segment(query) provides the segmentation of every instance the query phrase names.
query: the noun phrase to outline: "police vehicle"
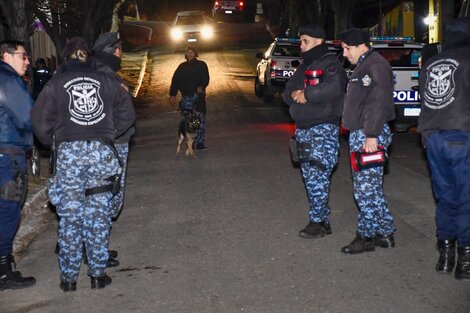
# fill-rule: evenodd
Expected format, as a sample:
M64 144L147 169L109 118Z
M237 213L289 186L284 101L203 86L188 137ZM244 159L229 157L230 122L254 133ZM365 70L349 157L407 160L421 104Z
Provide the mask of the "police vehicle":
M213 7L212 12L212 16L215 20L219 20L230 17L234 17L239 18L243 17L243 13L245 8L245 0L216 0Z
M214 38L214 27L212 22L213 21L206 17L203 11L179 11L176 16L170 31L170 35L175 49L179 47L184 47L188 44L195 45L207 44L212 42Z
M255 95L263 99L264 102L268 103L272 102L274 95L283 92L286 83L294 73L301 61L300 38L291 38L277 37L264 54L259 51L255 56L260 59L256 69L256 75L254 87ZM341 41L324 41L328 46L330 51L337 53L338 57L342 57Z
M394 129L397 131L405 131L410 127L417 125L418 117L421 110L421 104L418 85L419 75L419 61L423 44L414 42L412 37L371 37L371 47L380 53L384 58L388 60L393 70L394 78L394 91L393 93L395 105L395 111L396 117L394 123Z

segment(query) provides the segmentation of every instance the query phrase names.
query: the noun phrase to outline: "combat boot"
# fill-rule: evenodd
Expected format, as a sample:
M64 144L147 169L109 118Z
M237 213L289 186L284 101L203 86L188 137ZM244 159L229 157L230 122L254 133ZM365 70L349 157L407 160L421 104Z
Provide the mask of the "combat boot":
M309 239L321 238L332 233L331 226L328 222L309 222L309 224L303 229L299 232L299 237Z
M12 264L14 261L12 255L7 255L5 256L0 256L0 290L11 289L20 289L29 287L35 284L36 282L35 278L31 277L23 277L19 271L12 271Z
M439 258L435 268L437 272L446 273L450 273L453 271L455 264L455 251L456 249L455 240L438 240L436 247L439 253Z
M457 265L455 271L455 278L459 280L470 280L470 246L459 246L457 249L458 256L457 259Z
M112 278L105 274L103 276L97 277L90 276L91 282L91 287L92 289L99 288L104 288L108 285L112 283Z
M375 249L375 244L374 237L364 237L358 234L356 234L356 236L350 244L342 248L341 251L346 254L357 254L365 252L374 251Z

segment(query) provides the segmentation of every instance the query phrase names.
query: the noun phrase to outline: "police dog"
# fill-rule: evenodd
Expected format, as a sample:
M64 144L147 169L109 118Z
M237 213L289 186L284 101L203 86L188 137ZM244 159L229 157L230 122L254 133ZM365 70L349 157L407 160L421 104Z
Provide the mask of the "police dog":
M201 122L199 118L195 114L190 112L187 117L183 117L180 122L177 137L177 144L176 155L180 155L180 148L183 141L186 141L187 149L185 155L188 156L194 156L193 144L197 136L197 133L200 127Z

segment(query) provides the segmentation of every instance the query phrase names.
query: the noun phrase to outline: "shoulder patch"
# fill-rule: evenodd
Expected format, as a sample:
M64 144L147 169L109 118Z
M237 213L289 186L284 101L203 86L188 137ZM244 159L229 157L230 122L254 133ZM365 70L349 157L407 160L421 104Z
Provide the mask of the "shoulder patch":
M329 75L333 75L336 74L338 70L336 66L332 65L331 65L327 68L327 72Z
M363 86L367 87L371 85L372 80L369 75L366 74L362 79L363 85Z

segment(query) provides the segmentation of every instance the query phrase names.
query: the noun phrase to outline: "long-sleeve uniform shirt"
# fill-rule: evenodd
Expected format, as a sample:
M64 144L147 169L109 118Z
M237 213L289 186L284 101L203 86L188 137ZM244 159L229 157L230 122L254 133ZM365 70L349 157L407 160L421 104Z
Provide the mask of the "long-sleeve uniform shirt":
M289 111L298 128L306 129L319 124L327 123L338 124L341 116L343 99L347 80L345 72L334 53L329 53L328 48L324 45L314 47L316 57L310 64L302 63L298 66L294 74L287 83L283 96L284 100L289 107ZM323 70L322 80L319 84L311 86L304 86L306 77L305 71L308 70ZM307 101L305 104L297 103L291 98L291 91L305 89L305 97Z
M395 115L393 95L393 72L388 61L383 58L377 51L369 50L365 54L361 56L357 65L350 77L345 99L342 123L348 130L353 131L362 129L367 137L374 138L380 135L383 129L385 123L394 119Z
M91 140L103 137L113 140L131 127L135 118L135 111L128 91L116 74L94 70L90 64L79 64L71 62L63 65L58 73L52 77L41 92L31 112L31 117L35 134L43 144L52 144L52 134L55 134L57 143L65 141Z

